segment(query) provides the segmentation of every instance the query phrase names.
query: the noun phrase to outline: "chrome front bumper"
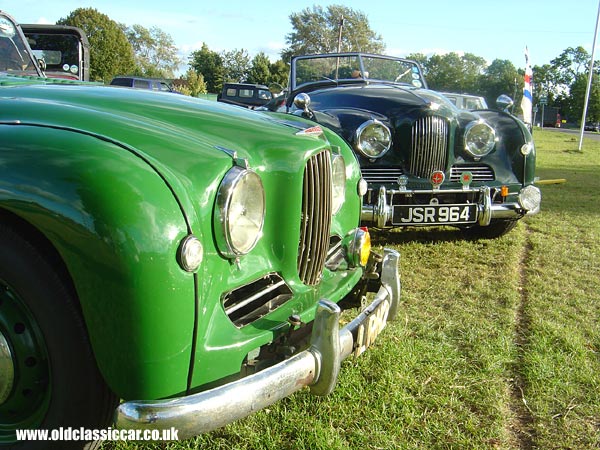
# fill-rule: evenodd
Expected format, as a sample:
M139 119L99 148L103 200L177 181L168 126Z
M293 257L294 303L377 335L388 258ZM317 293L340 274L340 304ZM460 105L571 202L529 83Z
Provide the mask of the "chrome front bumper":
M539 212L539 205L533 210L525 210L518 202L502 203L492 203L490 187L484 186L479 188L461 189L402 190L387 190L382 185L378 191L376 204L363 204L361 214L361 223L365 223L382 228L392 225L393 204L388 204L388 195L401 194L407 195L428 194L432 195L462 193L468 192L477 193L479 198L477 205L478 212L476 225L485 226L489 225L492 219L516 220L528 214L534 214ZM437 225L443 225L442 222Z
M398 270L399 252L385 248L381 271L381 285L372 302L352 321L340 329L339 320L341 311L338 305L325 299L319 301L312 331L310 347L286 360L257 373L213 389L188 396L164 400L142 401L128 401L118 406L115 413L115 426L125 429L177 429L179 438L183 439L218 428L249 415L274 403L306 386L316 395L326 395L334 389L342 361L354 352L362 350L357 345L357 337L382 319L375 313L384 302L388 302L387 320L393 320L397 314L401 288Z

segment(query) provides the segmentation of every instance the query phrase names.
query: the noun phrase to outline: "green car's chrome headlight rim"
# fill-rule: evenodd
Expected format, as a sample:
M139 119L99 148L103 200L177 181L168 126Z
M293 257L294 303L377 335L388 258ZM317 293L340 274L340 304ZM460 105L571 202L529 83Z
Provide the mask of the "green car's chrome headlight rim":
M248 253L254 248L261 236L264 223L265 211L265 194L261 178L255 171L238 166L234 166L225 176L219 187L217 194L214 218L215 222L215 236L220 253L227 258L235 258Z
M345 200L346 186L346 165L342 155L334 155L332 158L332 213L335 214L340 210Z
M364 156L371 159L377 159L382 157L391 148L392 138L390 129L384 124L376 119L372 119L364 122L360 125L356 131L355 141L356 149Z
M475 158L480 158L489 154L494 148L496 141L496 132L492 127L483 120L473 121L466 126L464 138L465 142L465 151Z

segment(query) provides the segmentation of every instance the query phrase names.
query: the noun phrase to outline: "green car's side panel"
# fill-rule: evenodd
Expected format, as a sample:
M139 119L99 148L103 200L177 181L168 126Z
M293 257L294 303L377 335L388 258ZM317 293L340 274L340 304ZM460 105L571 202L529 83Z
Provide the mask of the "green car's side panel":
M191 353L194 304L194 286L192 275L184 273L176 263L175 254L180 241L188 232L179 207L170 191L156 172L137 156L110 143L83 134L49 128L18 125L1 125L4 139L0 143L0 205L33 225L49 239L65 262L79 297L99 366L111 388L122 397L150 393L157 397L185 390Z

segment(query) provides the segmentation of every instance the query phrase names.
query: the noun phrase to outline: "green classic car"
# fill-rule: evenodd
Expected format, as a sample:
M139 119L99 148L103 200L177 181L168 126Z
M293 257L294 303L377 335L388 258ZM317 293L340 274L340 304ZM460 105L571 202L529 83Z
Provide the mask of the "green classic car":
M355 157L346 143L333 132L287 114L259 112L167 93L120 89L72 80L44 78L20 29L10 16L0 12L0 38L6 57L0 70L0 444L15 444L17 430L83 427L95 430L115 424L124 429L177 429L179 439L210 430L246 416L308 385L314 394L325 395L334 388L342 360L367 348L398 309L400 293L399 253L385 248L381 255L372 252L368 230L359 226L362 196L367 190ZM358 308L345 327L338 324L341 309Z

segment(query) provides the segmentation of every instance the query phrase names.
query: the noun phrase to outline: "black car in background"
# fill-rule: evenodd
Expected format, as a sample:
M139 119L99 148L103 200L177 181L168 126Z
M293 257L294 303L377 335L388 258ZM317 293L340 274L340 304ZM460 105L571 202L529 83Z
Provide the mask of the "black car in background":
M282 110L309 118L336 131L352 146L360 163L362 174L369 187L362 206L362 223L381 228L390 227L451 225L461 228L469 237L497 238L512 229L520 217L540 211L541 191L534 185L535 163L535 149L531 134L523 122L506 111L513 101L507 96L499 96L498 103L500 110L488 109L473 111L459 109L440 93L428 89L419 64L413 61L394 57L360 53L335 53L292 57L290 80L283 100L270 102L271 109Z
M265 105L272 100L273 97L267 86L258 84L242 83L225 83L221 91L217 96L217 101L253 109Z
M71 79L85 81L89 81L89 43L86 35L80 28L69 26L41 24L20 24L21 28L36 59L43 61L45 75L49 77Z

